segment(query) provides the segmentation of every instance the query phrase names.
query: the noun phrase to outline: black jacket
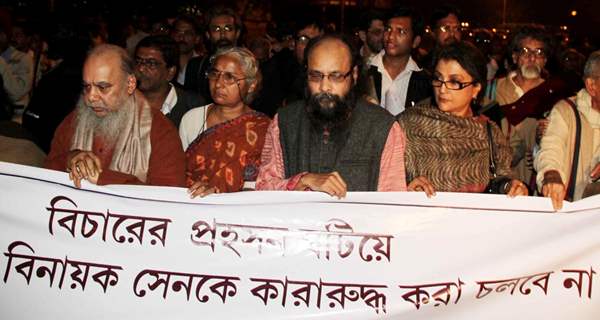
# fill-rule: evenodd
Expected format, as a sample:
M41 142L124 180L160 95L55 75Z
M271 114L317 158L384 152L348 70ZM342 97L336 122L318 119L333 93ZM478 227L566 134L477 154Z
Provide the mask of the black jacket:
M204 98L198 94L194 92L183 89L175 86L177 97L177 102L173 108L166 116L178 129L182 118L186 112L193 108L201 106L207 104Z
M208 79L206 78L205 74L210 65L209 60L209 56L199 56L193 58L189 60L186 67L185 78L183 88L189 91L195 92L201 95L205 100L208 103L212 102L208 83Z
M433 96L433 92L431 84L431 77L428 71L424 70L416 72L412 72L409 82L405 105L405 109L413 106L425 99ZM381 104L382 91L382 75L376 66L371 65L367 70L364 79L364 90L371 101L376 101L377 104Z

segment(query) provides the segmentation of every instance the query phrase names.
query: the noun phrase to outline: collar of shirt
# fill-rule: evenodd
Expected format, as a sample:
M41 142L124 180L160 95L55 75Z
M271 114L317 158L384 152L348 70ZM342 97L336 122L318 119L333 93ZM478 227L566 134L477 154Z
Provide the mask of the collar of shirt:
M169 114L176 104L177 102L177 96L175 88L172 84L169 84L171 88L161 108L161 112L165 115Z
M370 61L370 65L375 66L377 67L380 72L382 72L381 69L385 70L383 66L383 55L385 54L385 50L381 50L381 51L372 57Z
M387 76L391 81L391 78L387 72L384 66L383 61L383 57L385 54L385 49L382 49L377 55L373 56L370 61L370 65L376 66L381 74ZM398 79L403 74L406 72L420 71L422 70L414 60L411 55L405 68L394 80Z
M417 72L422 70L414 60L411 55L411 57L409 57L409 60L405 68L405 71L408 70L412 72Z
M514 81L514 79L517 75L517 72L515 71L511 71L508 75L508 79L510 84L514 87L515 92L519 98L523 96L525 93L522 88L517 85Z

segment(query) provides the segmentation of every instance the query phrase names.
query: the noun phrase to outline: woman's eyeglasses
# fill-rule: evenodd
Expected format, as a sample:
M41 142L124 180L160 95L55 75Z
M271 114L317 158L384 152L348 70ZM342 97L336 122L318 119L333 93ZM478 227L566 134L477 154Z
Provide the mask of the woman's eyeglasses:
M443 84L447 89L452 90L461 90L475 83L473 82L460 82L455 80L451 80L445 81L438 79L433 79L432 82L432 86L435 87L441 87Z
M238 82L239 81L246 79L247 78L236 78L234 74L230 72L221 71L214 69L210 69L212 70L208 70L205 74L208 79L216 81L220 78L221 78L224 83L228 85L230 85Z

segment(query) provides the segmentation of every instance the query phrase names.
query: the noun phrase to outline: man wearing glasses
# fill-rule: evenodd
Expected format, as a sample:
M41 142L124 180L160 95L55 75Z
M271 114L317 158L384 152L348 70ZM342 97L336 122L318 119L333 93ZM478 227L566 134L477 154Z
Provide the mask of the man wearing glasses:
M533 150L536 143L536 130L538 126L538 118L543 117L543 113L551 108L558 99L552 100L553 95L562 98L568 96L564 91L563 82L555 78L550 80L545 69L547 57L551 56L551 39L549 35L542 27L532 26L527 26L520 29L515 35L511 42L510 48L515 69L506 76L492 83L491 88L495 88L491 96L501 107L502 112L501 127L503 132L509 139L513 153L513 157L511 165L515 178L528 183L531 190L535 190L535 176L533 176Z
M369 65L372 58L380 52L383 48L383 39L385 28L385 18L383 13L375 10L373 10L366 13L362 27L358 32L358 35L362 43L362 48L359 50L365 64Z
M179 85L184 86L187 80L188 63L194 58L199 56L199 53L195 50L201 39L198 33L198 27L194 17L183 15L178 17L173 24L173 28L171 31L171 36L176 42L179 48L178 74L176 80Z
M45 168L69 172L70 178L76 187L80 187L82 179L97 185L114 184L139 184L169 186L183 186L185 182L185 157L177 131L170 121L158 110L151 108L143 96L136 88L136 80L134 63L124 48L113 45L100 45L90 51L83 66L83 88L80 99L74 111L67 116L56 130L50 151L45 163Z
M312 40L306 48L307 68L306 85L308 90L305 100L281 108L271 123L266 136L257 183L257 190L307 190L320 191L339 198L345 197L347 191L406 191L404 168L405 135L399 125L387 111L366 102L356 95L356 83L359 73L359 57L351 42L342 36L334 35L325 35Z
M434 11L432 15L431 23L434 39L435 37L436 47L442 47L457 42L461 41L462 36L460 26L459 11L457 8L447 5L443 5Z
M219 49L237 46L238 40L240 36L242 28L241 20L232 8L220 5L216 5L207 12L207 22L205 35L208 40L209 44L208 52L203 56L198 56L191 59L185 72L184 88L190 90L199 92L207 102L212 102L208 86L208 80L204 77L209 65L209 59Z
M430 22L431 32L435 42L434 48L420 61L425 69L432 71L435 67L431 65L436 51L443 47L453 43L461 41L462 35L460 25L460 11L456 7L449 5L442 5L435 8L431 16Z
M282 71L281 76L285 93L285 103L289 104L304 97L305 89L305 84L306 74L304 68L304 52L307 45L310 40L324 34L324 27L316 20L308 18L298 22L295 34L294 49L294 58L279 56L282 66Z
M176 73L179 56L179 49L177 44L171 37L164 35L148 36L141 40L136 47L134 55L135 69L135 73L138 83L138 88L142 93L152 108L160 111L172 121L174 125L178 128L182 117L191 108L205 104L203 99L198 95L181 88L176 87L171 83Z
M400 8L392 14L386 23L384 31L384 48L372 59L368 70L367 85L367 91L371 101L383 107L395 116L422 100L431 96L431 82L427 72L423 72L411 56L412 50L419 46L423 29L423 22L421 17L413 10L409 8Z

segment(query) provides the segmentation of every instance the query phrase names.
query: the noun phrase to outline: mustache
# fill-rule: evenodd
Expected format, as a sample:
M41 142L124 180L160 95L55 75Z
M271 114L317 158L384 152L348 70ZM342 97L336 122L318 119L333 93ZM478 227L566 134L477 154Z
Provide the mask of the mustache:
M218 39L214 44L216 48L231 47L233 46L233 42L227 39Z
M152 82L152 78L148 76L143 73L139 72L136 72L135 75L137 82L138 88L141 82Z
M335 108L338 103L342 100L340 96L334 94L328 93L320 93L315 95L314 95L310 98L323 109L330 110Z
M140 72L135 72L136 81L137 79L139 83L140 80L147 80L148 78L147 76Z
M520 67L521 73L525 79L535 79L540 77L542 72L542 68L540 66L536 65L528 65Z
M104 102L100 101L96 102L88 102L84 100L82 103L83 106L89 108L96 108L109 109Z
M349 118L353 108L352 97L342 97L338 95L324 92L321 93L313 94L308 97L306 104L306 110L311 121L316 128L334 128L343 127Z

